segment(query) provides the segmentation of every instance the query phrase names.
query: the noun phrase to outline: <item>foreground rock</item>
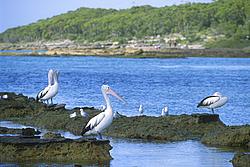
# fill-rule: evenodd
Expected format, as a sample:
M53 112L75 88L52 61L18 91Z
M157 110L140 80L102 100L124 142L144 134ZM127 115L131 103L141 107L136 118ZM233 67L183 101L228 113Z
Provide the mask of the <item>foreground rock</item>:
M112 147L110 146L109 141L103 141L80 139L74 140L62 138L58 139L45 139L33 138L11 137L0 137L0 148L1 152L0 156L1 162L10 162L35 160L40 161L66 162L67 161L75 162L94 161L107 161L112 159L109 153Z
M250 165L250 154L248 153L249 154L243 153L238 153L234 155L232 162L234 167L249 167Z

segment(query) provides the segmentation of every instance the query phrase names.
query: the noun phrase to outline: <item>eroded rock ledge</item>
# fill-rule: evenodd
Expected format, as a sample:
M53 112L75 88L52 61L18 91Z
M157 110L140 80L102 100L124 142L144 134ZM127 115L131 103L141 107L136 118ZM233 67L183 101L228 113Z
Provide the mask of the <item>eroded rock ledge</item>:
M109 141L88 140L83 138L75 140L67 139L63 138L57 139L50 139L28 138L23 138L18 136L14 137L0 137L0 148L1 152L0 156L1 162L5 161L10 162L15 161L27 161L31 160L46 161L51 161L51 160L60 162L62 161L66 162L67 161L81 162L86 161L93 161L97 160L100 161L104 161L111 160L111 155L110 157L109 151L112 147L110 146Z

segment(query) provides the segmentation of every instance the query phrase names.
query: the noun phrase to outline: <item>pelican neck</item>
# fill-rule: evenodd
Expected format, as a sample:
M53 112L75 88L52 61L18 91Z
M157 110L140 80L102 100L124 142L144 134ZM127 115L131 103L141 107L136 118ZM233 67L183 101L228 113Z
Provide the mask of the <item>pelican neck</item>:
M103 91L102 92L102 93L106 103L107 109L109 108L112 109L112 108L111 104L110 99L107 94ZM111 109L111 111L112 111L112 110Z

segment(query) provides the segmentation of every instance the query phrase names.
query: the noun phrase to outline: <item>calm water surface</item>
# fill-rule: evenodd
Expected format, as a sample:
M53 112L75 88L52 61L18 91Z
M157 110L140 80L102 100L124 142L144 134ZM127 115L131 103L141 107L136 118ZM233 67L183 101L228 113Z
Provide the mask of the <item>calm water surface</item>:
M85 57L6 57L1 56L0 59L0 91L10 91L22 93L26 95L35 97L38 92L47 85L47 72L51 68L60 70L60 90L54 101L58 103L66 103L68 108L79 106L100 106L104 103L100 88L103 83L107 83L115 90L126 99L129 104L125 105L112 98L113 109L125 115L138 115L139 104L144 104L145 115L160 115L162 109L165 105L169 106L170 114L185 114L210 112L209 110L196 108L198 102L206 96L218 91L229 97L229 102L224 106L214 111L219 114L223 122L229 125L250 124L250 58L196 58L174 59L136 59Z

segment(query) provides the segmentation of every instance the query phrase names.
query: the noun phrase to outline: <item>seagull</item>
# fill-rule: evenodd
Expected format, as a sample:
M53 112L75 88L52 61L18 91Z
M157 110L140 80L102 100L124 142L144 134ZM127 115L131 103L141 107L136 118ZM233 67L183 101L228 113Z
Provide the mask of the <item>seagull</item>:
M53 74L54 72L51 68L48 73L48 86L46 87L38 93L36 98L38 102L39 99L40 101L41 99L44 95L50 88L54 83L53 80ZM48 105L48 101L47 99L47 103Z
M57 71L53 71L53 80L54 84L48 87L45 92L45 89L44 89L41 95L42 96L39 96L40 92L37 97L38 101L39 99L43 101L51 99L51 104L53 104L53 102L52 98L56 96L58 92L59 86L58 82L59 72Z
M81 116L86 118L89 117L89 114L85 112L84 111L81 107L79 110L79 114L77 114L77 112L72 113L71 115L70 113L70 118L74 118L78 116Z
M125 102L125 100L121 97L107 85L102 85L101 90L106 103L106 107L105 111L100 113L94 117L90 119L90 120L87 124L83 129L81 133L82 137L83 135L98 134L99 138L102 139L102 137L101 132L106 128L111 125L111 124L113 120L113 112L110 100L108 94L112 95L122 101Z
M217 108L221 107L222 106L227 103L228 99L228 97L224 96L219 92L215 92L214 94L203 99L197 106L197 108L201 107L211 109L212 111L212 113L214 113L214 109Z
M83 117L89 117L89 114L87 113L81 108L80 111L80 115Z
M71 114L70 113L70 118L73 118L77 116L76 112L75 112Z
M169 115L168 107L166 106L164 107L163 108L161 114L161 116L164 116Z
M138 112L139 110L140 115L143 115L144 109L143 110L143 106L144 105L140 104L139 108Z

